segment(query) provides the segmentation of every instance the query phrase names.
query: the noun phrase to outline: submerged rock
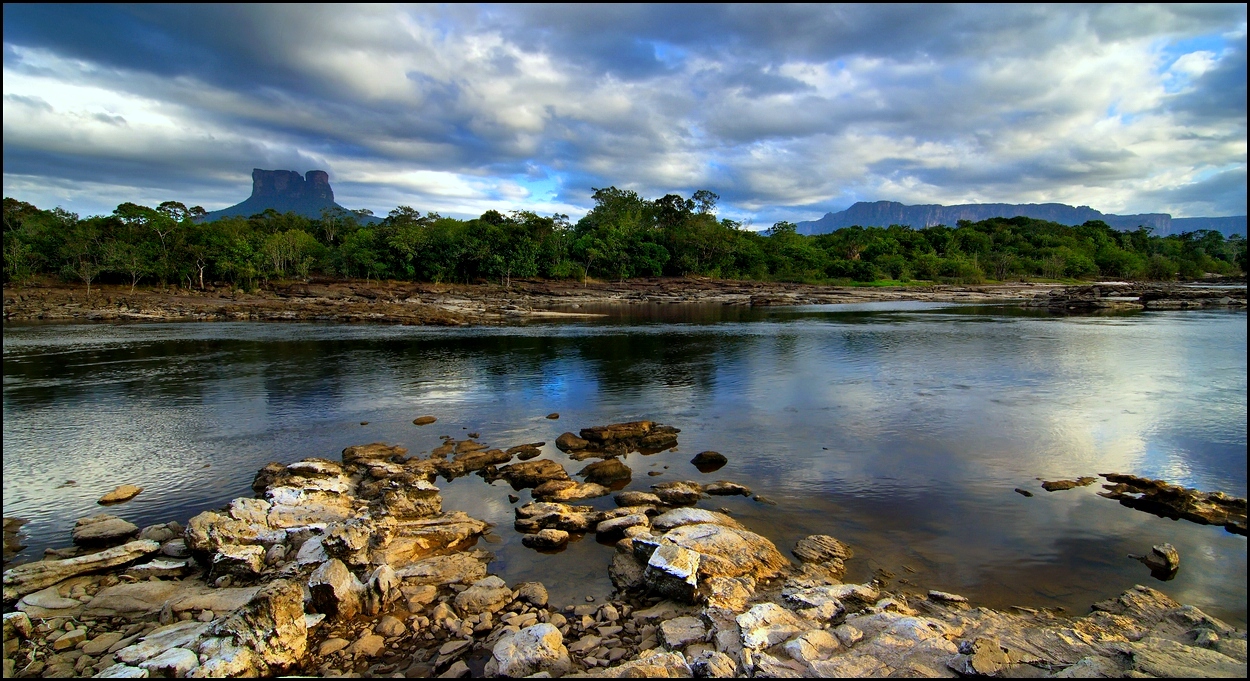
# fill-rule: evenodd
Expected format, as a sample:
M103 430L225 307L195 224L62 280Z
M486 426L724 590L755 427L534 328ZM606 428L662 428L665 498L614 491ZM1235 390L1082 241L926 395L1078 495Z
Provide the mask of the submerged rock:
M531 460L499 467L492 477L506 479L514 489L533 488L550 481L561 480L570 480L567 471L557 462L549 459Z
M701 452L691 459L691 463L701 472L708 473L719 469L727 464L727 458L718 452L712 451Z
M620 480L630 480L632 476L632 470L616 458L611 458L588 465L577 473L588 482L607 485Z
M103 505L115 504L127 501L133 498L143 491L143 488L127 484L119 486L99 499L97 503Z
M1097 478L1091 477L1081 477L1076 480L1068 480L1042 481L1042 488L1049 492L1066 490L1090 485L1097 481Z
M437 418L432 416L427 415L418 417L413 420L414 425L422 426L431 424L437 421Z
M1222 525L1231 533L1247 535L1247 503L1245 499L1230 496L1220 492L1207 493L1158 480L1123 474L1102 474L1103 478L1114 484L1103 486L1107 491L1098 493L1101 496L1117 500L1123 505L1165 517L1185 519L1195 523Z
M580 483L570 480L554 480L542 484L535 488L532 493L536 499L551 501L574 501L604 496L612 492L608 488L596 483Z
M555 529L542 529L536 533L522 537L522 544L527 547L542 550L552 550L561 548L567 544L570 537L567 531Z

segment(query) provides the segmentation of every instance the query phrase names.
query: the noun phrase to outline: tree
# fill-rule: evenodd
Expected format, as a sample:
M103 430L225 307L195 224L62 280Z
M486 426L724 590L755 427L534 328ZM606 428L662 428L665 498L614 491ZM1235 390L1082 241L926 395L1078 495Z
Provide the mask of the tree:
M102 271L103 246L101 242L100 218L91 218L84 220L78 220L75 214L65 214L67 231L65 240L62 247L63 270L69 277L79 279L85 283L87 290L87 299L90 300L92 282Z

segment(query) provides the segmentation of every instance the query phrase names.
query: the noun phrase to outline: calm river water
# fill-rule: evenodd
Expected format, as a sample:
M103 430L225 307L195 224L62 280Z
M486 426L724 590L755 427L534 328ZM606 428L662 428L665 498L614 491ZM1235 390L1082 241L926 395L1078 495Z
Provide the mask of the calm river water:
M3 336L3 515L28 518L26 557L66 544L75 518L103 511L95 500L121 482L146 488L135 500L108 510L139 524L180 520L250 492L253 475L265 462L336 456L346 446L381 440L428 452L443 434L459 438L472 431L493 447L547 440L544 455L580 470L552 445L560 432L611 422L650 419L681 428L679 450L627 458L636 490L664 480L737 480L778 502L774 507L737 496L708 499L786 550L807 533L830 533L854 547L848 579L867 580L882 569L918 586L960 593L989 606L1063 607L1073 614L1140 582L1242 627L1246 622L1247 540L1219 528L1154 517L1096 496L1097 486L1047 494L1037 480L1124 471L1245 497L1247 485L1247 315L1243 312L1146 312L1109 316L1063 317L1018 310L914 303L772 309L631 306L595 321L474 329L251 323L88 325L5 325ZM541 579L559 604L611 591L607 570L613 549L588 536L554 556L529 551L512 527L511 487L470 476L440 485L446 507L498 524L485 546L499 557L490 568L508 580ZM1165 540L1177 546L1183 561L1177 578L1164 584L1128 556ZM728 466L705 476L688 463L693 454L710 448L728 456ZM418 429L410 421L422 413L438 416L437 424Z

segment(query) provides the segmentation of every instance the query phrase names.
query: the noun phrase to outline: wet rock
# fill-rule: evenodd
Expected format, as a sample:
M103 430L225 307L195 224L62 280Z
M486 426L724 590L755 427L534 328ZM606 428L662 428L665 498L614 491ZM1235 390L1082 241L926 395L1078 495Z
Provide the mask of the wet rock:
M665 504L675 506L686 506L695 504L702 496L702 487L699 483L691 481L676 481L651 485L656 495Z
M614 495L614 499L618 506L622 507L637 506L657 506L663 503L657 495L645 492L633 490L620 491Z
M692 458L691 463L701 472L705 473L715 471L727 464L727 458L723 455L714 451L703 451Z
M161 546L155 542L146 540L138 540L82 556L61 560L46 560L23 564L6 570L3 575L3 597L5 601L11 601L77 575L118 566L140 559L157 551Z
M350 619L362 610L362 598L365 592L365 587L347 567L343 562L337 559L332 559L315 570L310 577L308 582L313 606L317 611L339 619Z
M473 452L461 455L457 455L456 462L462 467L463 471L468 472L480 470L489 466L493 466L511 461L512 456L500 449L489 449L491 450Z
M485 612L495 613L504 608L512 599L513 595L511 590L501 578L492 575L475 582L467 589L456 595L455 600L455 607L459 612L469 615L474 615Z
M1168 574L1176 572L1179 568L1180 560L1179 553L1169 542L1152 546L1152 551L1140 560L1154 572L1160 572Z
M704 486L704 493L715 496L728 496L739 495L749 497L752 493L751 489L744 485L729 481L721 480Z
M599 484L593 483L580 483L570 480L555 480L541 484L533 490L532 494L536 499L552 501L575 501L609 495L611 490Z
M133 498L143 491L143 488L128 484L124 484L117 487L113 490L100 498L97 503L103 505L115 504L124 502Z
M437 421L436 417L427 415L425 416L420 416L413 420L414 425L422 426L431 424Z
M514 634L505 634L494 645L491 658L487 663L484 672L489 676L523 677L542 672L555 676L560 676L569 672L572 666L568 650L564 645L559 631L549 623L541 623L522 629Z
M572 452L587 449L590 445L589 441L579 437L570 432L566 432L557 437L555 442L556 446L563 452Z
M3 517L3 560L6 564L15 557L16 554L25 548L21 536L21 527L29 521L27 519L12 517Z
M1014 488L1014 491L1019 494L1026 497L1030 497L1034 496L1032 492L1021 488Z
M734 528L742 528L742 525L732 518L722 513L699 508L678 508L666 512L654 518L651 522L652 530L666 531L683 526L703 523L707 523Z
M706 639L708 632L701 619L689 616L683 616L661 622L659 630L666 646L674 650L682 648L692 643L702 642Z
M578 476L583 476L587 482L607 485L620 480L630 480L632 475L632 470L616 458L608 458L588 465L578 472Z
M1091 477L1081 477L1076 480L1068 480L1042 481L1042 488L1049 492L1067 490L1090 485L1097 481L1097 478Z
M1104 485L1106 492L1099 492L1100 496L1117 500L1123 505L1165 517L1185 519L1195 523L1223 525L1228 531L1245 536L1247 532L1247 507L1245 499L1230 496L1220 492L1207 493L1158 480L1123 474L1101 474L1113 485Z
M547 459L525 461L500 467L492 477L506 479L514 489L532 488L554 480L570 480L567 471L557 462Z
M595 530L597 534L606 535L623 532L628 528L635 527L644 527L648 526L650 522L647 516L643 513L634 513L609 519L605 519L597 525Z
M76 521L72 534L74 544L82 546L108 546L120 544L137 535L140 530L137 526L116 516L104 514L80 519Z
M569 533L565 531L556 529L543 529L532 535L526 535L522 537L522 544L529 548L544 550L552 550L560 548L566 545L569 540Z
M811 535L798 541L792 552L801 562L818 564L828 569L836 576L842 575L846 571L844 562L853 556L853 552L834 537L827 535Z

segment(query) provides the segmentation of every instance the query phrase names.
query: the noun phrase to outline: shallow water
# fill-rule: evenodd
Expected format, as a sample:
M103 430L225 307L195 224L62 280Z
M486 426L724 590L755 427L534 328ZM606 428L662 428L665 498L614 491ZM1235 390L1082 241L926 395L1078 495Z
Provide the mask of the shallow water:
M1246 539L1219 528L1159 518L1096 496L1097 486L1047 494L1037 481L1121 471L1246 496L1246 313L1197 311L1066 317L1025 310L912 303L768 309L673 305L577 309L608 314L594 320L497 328L449 329L347 325L216 323L105 325L4 325L3 511L27 519L27 557L67 543L74 518L105 511L94 501L120 483L146 488L134 501L107 509L141 525L188 517L250 492L251 479L265 462L336 456L345 446L382 440L427 452L445 436L479 432L483 442L502 447L545 439L544 455L581 470L551 444L561 431L644 417L682 428L679 450L627 458L636 490L664 480L737 480L778 502L774 507L736 496L707 499L700 506L723 507L785 551L807 533L830 533L854 547L848 579L866 580L882 569L919 586L961 593L984 605L1062 607L1074 614L1139 582L1243 627L1246 621ZM498 524L487 547L499 556L490 568L509 581L541 579L560 605L611 591L606 569L614 550L589 536L550 556L525 549L513 528L509 486L470 476L440 485L445 506ZM1166 540L1177 547L1183 560L1177 578L1163 584L1127 556ZM730 463L712 474L700 474L688 460L707 448L726 454ZM437 415L436 425L413 427L415 415Z

